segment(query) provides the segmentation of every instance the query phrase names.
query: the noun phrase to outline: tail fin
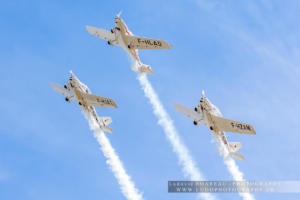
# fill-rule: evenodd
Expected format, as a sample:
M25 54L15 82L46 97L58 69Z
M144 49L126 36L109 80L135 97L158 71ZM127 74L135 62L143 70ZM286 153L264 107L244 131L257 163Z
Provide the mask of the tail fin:
M143 64L139 65L137 68L133 65L132 64L131 69L135 71L138 70L139 73L152 74L153 74L153 72L151 66Z
M240 142L229 142L229 146L232 152L237 152L238 150L242 148L242 146Z
M100 120L104 122L103 123L106 125L108 125L113 122L112 121L111 117L99 117Z
M101 129L106 132L113 133L113 131L110 127L106 126L110 124L111 122L112 124L112 121L111 117L99 117L99 120L103 122L104 124L105 125L101 125Z
M245 159L243 155L232 152L231 151L230 155L235 158L240 160L244 161Z
M110 127L104 126L100 128L104 131L112 134L113 132L113 131Z

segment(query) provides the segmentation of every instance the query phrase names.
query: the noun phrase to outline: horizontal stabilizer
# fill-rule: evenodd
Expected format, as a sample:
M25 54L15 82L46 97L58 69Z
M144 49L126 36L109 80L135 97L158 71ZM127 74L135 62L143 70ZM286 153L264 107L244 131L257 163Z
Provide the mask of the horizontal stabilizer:
M110 127L104 126L100 128L104 131L112 134L113 132L113 131Z
M142 65L138 67L138 70L140 73L153 74L152 68L148 65Z
M240 160L244 161L245 159L243 155L231 152L230 154L232 157L237 159Z
M153 74L152 68L148 65L143 64L141 65L136 66L138 65L132 65L131 68L133 71L138 71L139 73L152 74Z

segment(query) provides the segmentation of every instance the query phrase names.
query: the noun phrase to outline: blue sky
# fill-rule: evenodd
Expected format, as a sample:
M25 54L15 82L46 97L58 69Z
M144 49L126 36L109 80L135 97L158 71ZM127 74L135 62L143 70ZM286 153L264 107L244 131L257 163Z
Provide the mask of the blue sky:
M115 1L111 2L89 1L55 1L2 1L0 9L1 16L0 59L0 88L2 92L0 100L0 137L0 199L123 199L118 183L111 173L86 121L75 103L67 104L62 97L50 88L50 81L63 84L67 81L70 69L97 95L114 98L119 109L97 109L99 116L112 116L114 134L108 136L129 174L146 199L195 199L195 194L167 194L167 180L185 180L177 163L177 158L152 112L151 107L144 95L134 72L130 70L130 62L124 51L117 47L110 48L106 42L92 36L85 29L85 24L107 29L113 28L114 17L121 9L123 18L132 32L136 35L167 40L175 47L170 50L144 50L139 52L143 63L151 65L155 74L149 78L199 168L208 180L233 180L217 152L209 131L204 127L194 127L191 121L175 111L171 102L176 102L193 107L197 104L203 88L208 98L219 108L225 117L252 123L258 135L240 135L232 133L227 134L229 141L240 141L244 147L239 151L247 158L245 162L236 161L247 180L300 180L299 139L298 128L299 124L300 54L300 30L298 25L300 2L292 1L266 0L254 3L250 0L240 1L197 0L179 1ZM256 199L299 199L299 194L255 194ZM220 199L239 199L238 194L215 194Z

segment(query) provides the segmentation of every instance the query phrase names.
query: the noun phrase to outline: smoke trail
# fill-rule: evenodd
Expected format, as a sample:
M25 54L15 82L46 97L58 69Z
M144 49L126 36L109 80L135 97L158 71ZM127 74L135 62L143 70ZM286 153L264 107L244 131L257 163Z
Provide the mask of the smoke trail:
M185 177L187 177L191 180L197 181L204 180L204 178L200 171L196 167L194 162L186 147L182 142L174 126L172 121L169 116L165 110L158 97L147 78L145 74L138 75L138 79L144 91L145 95L149 100L153 108L154 113L158 119L158 123L163 129L165 133L173 148L173 150L177 155L179 160L179 164L183 167L182 171L183 171ZM200 193L200 197L207 200L212 200L216 198L208 193Z
M90 114L89 112L83 111L83 112L89 123L91 129L94 130L94 135L101 147L101 149L104 155L107 159L106 163L109 165L121 188L121 190L124 196L129 200L143 200L142 196L136 188L130 177L126 172L122 163L119 158L117 154L111 145L108 139L105 135L103 131L99 129L98 125Z
M243 177L243 174L239 169L236 163L231 156L230 156L228 151L226 147L224 145L222 141L221 143L219 136L217 139L215 136L215 138L219 144L220 150L220 154L223 156L224 162L228 170L233 177L234 180L237 181L245 181ZM239 193L240 196L245 200L255 200L254 196L252 194L248 193Z

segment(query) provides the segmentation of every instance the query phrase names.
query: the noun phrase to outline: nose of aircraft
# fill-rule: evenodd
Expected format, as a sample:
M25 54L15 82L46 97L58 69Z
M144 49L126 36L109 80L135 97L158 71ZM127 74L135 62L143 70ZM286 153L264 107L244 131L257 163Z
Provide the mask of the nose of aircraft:
M202 90L202 93L200 101L202 103L204 101L205 95L204 90Z
M70 77L69 80L72 80L73 76L73 73L71 69L69 72L70 73Z

